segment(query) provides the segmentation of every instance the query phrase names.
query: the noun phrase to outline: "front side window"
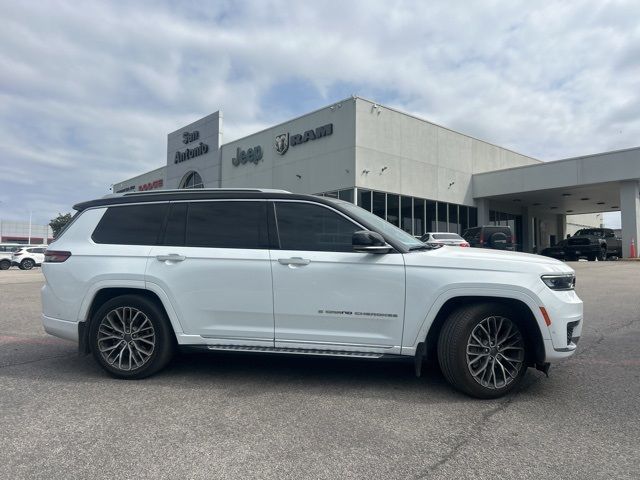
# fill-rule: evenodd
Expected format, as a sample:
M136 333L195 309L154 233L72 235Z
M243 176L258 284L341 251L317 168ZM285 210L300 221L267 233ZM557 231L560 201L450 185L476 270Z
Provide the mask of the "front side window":
M248 249L261 249L268 248L268 239L266 223L266 202L244 201L217 201L215 202L192 202L188 205L185 244L191 247L229 248Z
M352 242L353 232L364 229L329 208L314 204L298 202L275 202L277 225L281 250L289 250L348 252L353 252Z
M157 244L162 225L169 204L164 204L150 204L109 207L98 224L92 235L93 241L100 244L145 245L153 245Z

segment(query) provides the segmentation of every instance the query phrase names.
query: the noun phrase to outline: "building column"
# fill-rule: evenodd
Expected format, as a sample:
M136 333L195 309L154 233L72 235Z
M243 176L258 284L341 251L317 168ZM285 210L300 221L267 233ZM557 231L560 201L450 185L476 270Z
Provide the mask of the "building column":
M631 241L635 241L636 255L638 254L638 243L640 232L640 185L638 180L622 181L620 187L620 203L621 215L622 237L622 246L623 258L629 258Z
M489 199L477 199L476 202L478 217L478 226L489 225L490 221L490 216Z
M532 218L530 214L530 207L522 207L522 238L515 241L522 243L522 251L530 253L533 251L533 233Z
M557 234L558 242L564 239L566 236L567 229L566 228L566 215L564 214L557 214Z

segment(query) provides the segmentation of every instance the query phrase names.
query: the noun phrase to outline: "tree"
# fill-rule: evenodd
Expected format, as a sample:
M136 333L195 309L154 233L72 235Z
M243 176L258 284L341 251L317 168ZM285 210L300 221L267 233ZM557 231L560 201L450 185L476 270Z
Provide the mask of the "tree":
M57 238L59 234L72 219L71 213L63 214L59 213L58 216L50 221L49 224L53 231L53 238Z

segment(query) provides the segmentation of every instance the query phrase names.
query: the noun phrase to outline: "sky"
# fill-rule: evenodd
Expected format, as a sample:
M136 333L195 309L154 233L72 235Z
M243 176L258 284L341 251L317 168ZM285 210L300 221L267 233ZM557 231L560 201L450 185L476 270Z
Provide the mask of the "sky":
M634 1L400 1L154 1L0 1L0 219L27 220L31 210L34 223L46 223L60 212L69 212L74 203L108 194L111 184L166 164L166 134L218 109L224 112L224 143L355 94L541 160L553 160L640 145L640 2ZM607 225L620 223L615 214L608 214Z

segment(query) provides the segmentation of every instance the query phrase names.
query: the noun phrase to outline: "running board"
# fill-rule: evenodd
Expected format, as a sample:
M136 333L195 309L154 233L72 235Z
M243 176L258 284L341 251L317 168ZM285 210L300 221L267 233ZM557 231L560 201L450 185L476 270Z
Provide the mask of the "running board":
M351 351L340 351L313 349L290 348L278 347L248 346L228 345L207 345L208 350L219 351L254 352L261 353L296 354L304 355L321 356L340 357L363 358L382 358L384 354L380 353L375 353Z

